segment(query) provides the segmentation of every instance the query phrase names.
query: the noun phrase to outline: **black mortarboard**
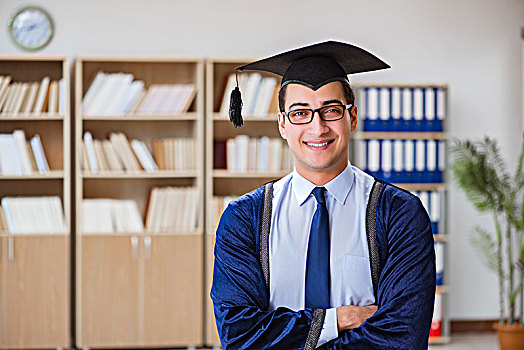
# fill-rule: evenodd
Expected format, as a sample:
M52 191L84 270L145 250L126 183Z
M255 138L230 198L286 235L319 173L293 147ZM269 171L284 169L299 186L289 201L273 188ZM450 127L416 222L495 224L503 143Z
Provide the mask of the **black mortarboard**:
M340 42L329 41L296 49L247 64L236 68L237 73L244 70L266 71L282 76L281 88L290 83L301 84L315 90L328 83L335 81L348 81L347 75L350 74L390 68L386 63L370 53L358 47ZM238 85L233 91L231 95L229 116L235 127L242 126L243 122L241 114L242 101Z

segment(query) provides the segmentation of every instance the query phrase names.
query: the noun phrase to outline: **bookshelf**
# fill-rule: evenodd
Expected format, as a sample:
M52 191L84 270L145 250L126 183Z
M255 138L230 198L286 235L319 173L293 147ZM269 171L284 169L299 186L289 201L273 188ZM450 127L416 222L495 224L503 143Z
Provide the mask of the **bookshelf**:
M203 345L203 259L204 207L204 64L200 59L155 57L79 57L75 63L75 126L74 130L75 164L76 306L76 346L88 348L182 347ZM127 232L109 233L87 233L82 231L83 213L82 200L89 199L133 200L138 209L142 222L146 223L152 190L158 187L196 187L198 194L198 214L194 228L185 230L165 230L156 234L146 228L136 233ZM87 130L95 140L109 139L111 133L122 132L128 140L137 139L144 142L149 152L153 153L154 140L181 137L191 138L194 142L194 153L183 156L195 158L194 167L182 170L162 169L150 172L143 170L102 170L98 172L83 168L82 141ZM194 98L189 99L189 108L179 112L154 111L115 113L84 113L82 102L99 72L115 75L119 73L132 74L133 81L142 81L145 89L166 84L189 84L194 87ZM172 95L164 101L177 102Z
M247 135L250 139L265 137L282 139L278 130L277 117L278 110L276 93L281 78L269 73L264 73L259 76L263 79L267 78L275 79L276 84L272 88L271 93L266 93L266 107L261 108L252 106L251 111L263 110L264 114L256 111L254 115L247 112L251 97L249 93L250 89L241 87L244 106L243 109L244 127L235 129L230 122L223 101L225 95L227 107L231 90L230 81L235 67L253 61L249 59L229 58L210 58L206 63L206 174L206 231L205 254L206 258L205 313L205 320L206 346L216 346L220 345L214 317L212 301L209 296L212 281L215 237L217 219L212 206L213 198L219 196L230 196L235 197L248 192L271 180L277 179L286 175L291 170L255 171L251 170L233 171L225 166L215 168L215 155L216 142L224 142L239 135ZM239 77L241 86L244 79L249 80L249 72L243 72ZM255 104L264 101L259 99ZM287 144L282 143L286 149Z
M20 106L16 111L10 111L4 108L0 114L0 134L11 134L16 130L23 130L27 142L35 135L39 135L50 170L39 172L35 167L28 173L0 173L0 198L11 197L31 197L54 196L59 198L63 209L65 228L61 233L33 233L15 234L9 230L0 230L1 257L0 262L0 296L1 324L0 341L3 348L17 349L22 348L70 348L70 296L71 281L70 274L71 189L70 143L70 115L69 100L64 96L69 96L69 66L66 56L40 55L0 55L0 76L10 76L9 86L35 84L40 88L43 77L48 77L58 85L58 81L62 80L59 94L54 94L57 104L60 97L60 111L47 112L48 109L33 109L26 90L24 94L20 93L23 102L29 106L26 114ZM49 99L49 90L43 86L42 91ZM19 157L19 149L17 154L13 153L2 155Z
M437 281L435 311L430 338L430 344L441 344L450 342L450 327L446 304L446 300L450 287L445 284L446 276L444 267L447 263L447 246L449 242L446 219L447 199L447 190L445 164L447 134L446 129L446 119L448 118L447 95L448 88L446 84L424 83L397 84L393 83L367 83L353 85L355 92L359 118L357 131L352 137L351 154L354 165L381 179L391 182L419 196L426 208L432 221L437 257Z

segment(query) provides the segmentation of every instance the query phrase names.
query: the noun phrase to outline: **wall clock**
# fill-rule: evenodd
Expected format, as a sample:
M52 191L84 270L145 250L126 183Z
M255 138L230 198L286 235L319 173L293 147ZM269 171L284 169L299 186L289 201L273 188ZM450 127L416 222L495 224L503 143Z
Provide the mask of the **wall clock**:
M47 45L50 41L53 35L54 27L52 20L49 14L41 8L35 7L24 7L16 12L10 19L8 24L10 33L15 43L24 49L29 50L37 50Z

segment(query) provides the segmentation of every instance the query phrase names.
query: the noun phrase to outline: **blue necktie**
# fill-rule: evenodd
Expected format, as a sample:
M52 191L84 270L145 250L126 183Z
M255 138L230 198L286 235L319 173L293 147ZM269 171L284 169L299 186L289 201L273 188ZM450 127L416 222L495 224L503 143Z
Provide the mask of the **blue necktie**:
M317 202L317 208L314 214L311 227L309 239L306 268L305 289L305 308L319 308L326 309L330 307L330 246L329 223L329 218L324 195L325 187L316 187L312 192Z

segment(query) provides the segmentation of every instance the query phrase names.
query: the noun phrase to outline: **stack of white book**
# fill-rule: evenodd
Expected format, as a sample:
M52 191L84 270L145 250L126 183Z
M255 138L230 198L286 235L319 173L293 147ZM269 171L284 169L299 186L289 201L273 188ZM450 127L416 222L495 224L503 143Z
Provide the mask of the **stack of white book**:
M40 138L38 134L34 135L28 143L23 130L15 130L10 134L0 134L0 175L32 175L34 172L43 173L49 172L49 167Z
M195 160L196 148L194 138L188 137L177 137L173 138L155 139L153 142L154 148L154 158L158 164L158 168L164 170L191 170L196 169L196 158Z
M11 76L0 76L0 115L39 115L43 113L63 114L65 110L65 105L66 93L63 79L59 80L52 80L47 76L40 81L31 82L23 81L13 81Z
M60 198L56 196L42 196L38 197L4 197L1 201L1 207L3 214L0 212L0 231L6 231L10 234L63 234L67 233L67 228Z
M135 172L144 170L147 172L154 172L158 170L158 166L153 158L149 149L143 141L134 139L130 143L124 133L116 132L110 134L109 139L101 140L93 139L91 132L87 131L84 134L82 148L83 152L82 169L95 174L102 172L110 171L119 172Z
M144 82L140 80L134 80L134 75L127 73L106 73L99 71L84 96L82 103L83 115L88 116L120 116L138 114L148 115L153 114L179 114L187 111L195 97L196 91L194 84L153 84L146 88Z
M85 234L100 234L123 233L142 233L144 229L143 221L137 205L135 201L131 200L103 199L83 199L82 204L81 231Z
M216 223L215 230L215 232L218 227L219 221L225 209L231 201L232 201L237 197L235 196L214 196L211 203L210 213L212 222Z
M277 99L279 87L277 84L277 78L265 76L259 73L250 73L248 74L239 74L239 87L242 94L243 106L242 113L245 118L254 117L267 117L270 112L277 110ZM236 86L236 74L231 74L228 78L219 113L223 116L227 116L229 108L230 98L230 93Z
M292 154L287 144L281 138L270 138L268 137L252 138L246 135L236 135L238 136L226 140L227 167L228 171L241 173L250 172L266 172L271 173L285 171L289 171L293 168Z
M199 199L200 194L198 188L194 187L157 187L152 189L150 197L146 220L146 231L152 233L193 233L198 227Z

